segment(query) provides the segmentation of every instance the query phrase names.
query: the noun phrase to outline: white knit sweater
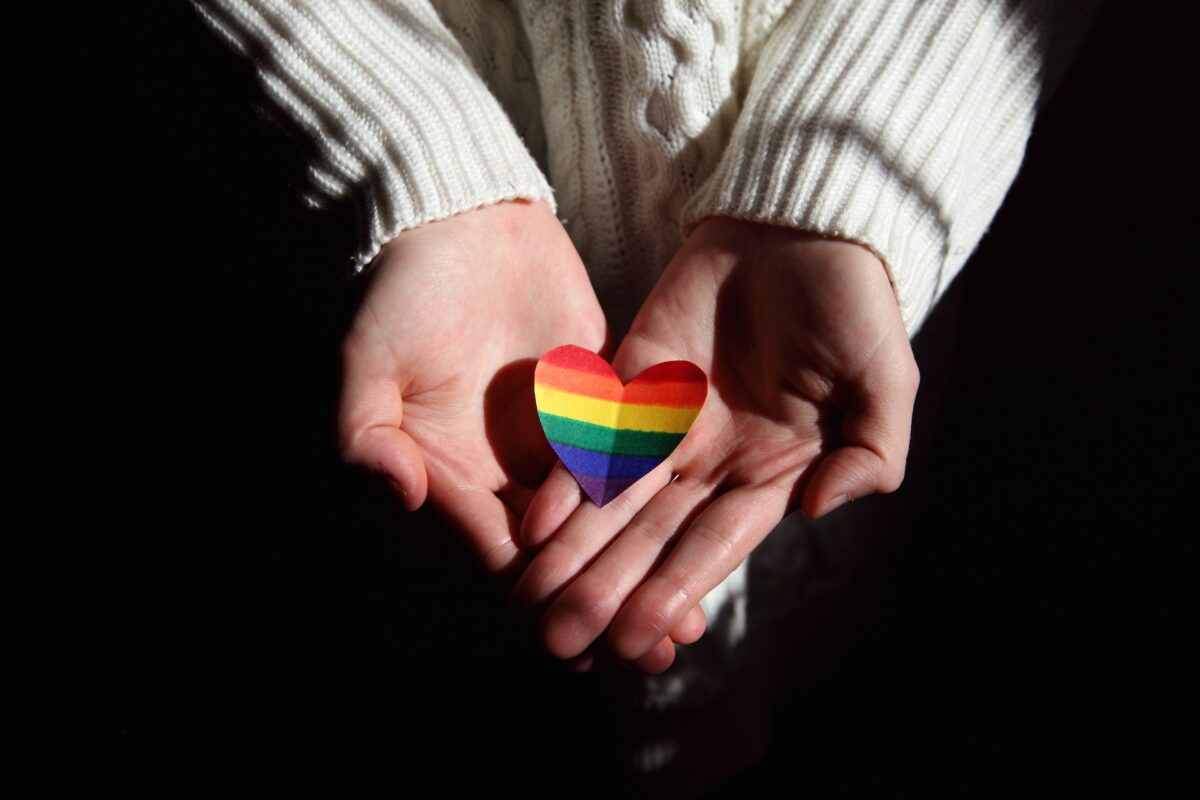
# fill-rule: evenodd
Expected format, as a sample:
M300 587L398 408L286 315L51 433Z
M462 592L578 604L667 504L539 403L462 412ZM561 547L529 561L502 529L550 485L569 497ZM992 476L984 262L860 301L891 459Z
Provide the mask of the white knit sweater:
M252 61L280 113L312 143L307 200L319 208L327 198L351 198L361 211L361 243L352 265L360 271L400 231L505 199L544 199L565 219L618 342L665 265L695 224L707 215L726 215L799 228L863 243L885 262L910 336L916 331L976 246L1018 171L1039 101L1061 73L1095 12L1095 2L933 1L720 0L433 0L192 0L204 18ZM701 601L720 646L730 653L746 632L747 562ZM706 682L702 658L686 671L646 680L646 705L672 704Z
M1066 53L1080 28L1060 25L1062 8L1047 3L775 0L634 0L584 3L564 0L365 1L193 0L205 18L254 62L269 94L316 145L308 202L351 195L363 210L362 242L353 265L361 270L387 241L405 229L504 199L544 199L557 210L588 269L616 336L620 336L684 236L705 215L725 215L802 228L867 244L885 263L911 336L979 241L1017 173L1052 56Z

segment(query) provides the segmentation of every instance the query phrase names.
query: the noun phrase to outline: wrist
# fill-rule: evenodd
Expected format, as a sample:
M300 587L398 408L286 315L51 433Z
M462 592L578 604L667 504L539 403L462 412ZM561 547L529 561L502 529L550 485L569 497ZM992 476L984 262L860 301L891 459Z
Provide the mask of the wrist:
M756 252L770 252L775 259L780 257L845 265L878 270L886 277L898 307L900 302L894 275L883 256L868 243L812 230L779 225L766 222L721 215L709 215L702 218L695 226L689 240L708 250L736 254L742 258L753 258Z

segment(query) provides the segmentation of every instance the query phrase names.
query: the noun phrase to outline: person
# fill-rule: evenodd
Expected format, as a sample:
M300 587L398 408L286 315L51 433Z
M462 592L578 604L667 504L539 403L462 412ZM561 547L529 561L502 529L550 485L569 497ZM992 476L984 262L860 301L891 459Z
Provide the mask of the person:
M345 457L388 476L409 510L430 501L462 531L489 570L514 576L513 603L540 613L539 635L550 653L586 670L601 646L648 676L669 675L672 662L719 617L727 648L745 635L748 557L785 518L836 516L846 502L898 489L904 478L919 373L910 342L985 233L1019 168L1036 112L1082 35L1089 4L763 1L728 4L636 0L582 4L535 2L279 2L275 0L192 0L212 28L254 62L266 90L311 155L307 201L352 197L361 213L360 243L351 265L371 283L344 345L346 375L339 424ZM606 354L623 381L661 360L690 359L711 377L709 397L690 435L668 460L603 509L589 502L546 446L532 410L532 364L544 351L568 343Z

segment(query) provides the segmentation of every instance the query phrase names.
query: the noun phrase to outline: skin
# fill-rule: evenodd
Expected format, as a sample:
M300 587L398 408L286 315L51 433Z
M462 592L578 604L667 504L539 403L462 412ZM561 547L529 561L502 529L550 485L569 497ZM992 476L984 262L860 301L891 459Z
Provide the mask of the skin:
M713 216L703 221L668 265L612 361L623 382L661 360L688 359L710 375L710 394L687 439L667 461L602 509L585 500L564 468L558 464L527 507L520 536L526 545L541 548L512 590L515 604L541 610L539 630L548 651L563 659L587 659L603 641L616 656L651 674L663 670L668 633L693 618L700 599L721 582L790 511L799 508L812 519L828 513L850 499L895 491L903 480L919 374L886 269L867 248L803 231Z
M428 500L464 535L486 569L500 576L514 577L530 560L517 544L523 515L556 461L541 432L533 398L533 368L537 358L551 348L568 342L599 352L606 343L606 322L579 256L558 219L543 202L511 201L485 207L406 231L388 243L372 265L366 296L343 343L344 377L338 425L342 458L388 477L407 509L415 510ZM697 607L635 660L648 672L665 669L674 657L674 643L694 642L704 631L705 619ZM576 668L589 668L591 654L575 661Z

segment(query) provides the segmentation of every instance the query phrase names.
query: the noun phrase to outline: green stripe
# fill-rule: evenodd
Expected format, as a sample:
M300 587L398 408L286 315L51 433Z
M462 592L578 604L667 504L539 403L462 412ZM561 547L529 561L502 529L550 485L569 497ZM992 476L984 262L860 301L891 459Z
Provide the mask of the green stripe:
M546 413L538 412L547 438L551 441L594 451L636 456L650 456L664 458L672 452L685 435L680 433L668 433L610 428Z

